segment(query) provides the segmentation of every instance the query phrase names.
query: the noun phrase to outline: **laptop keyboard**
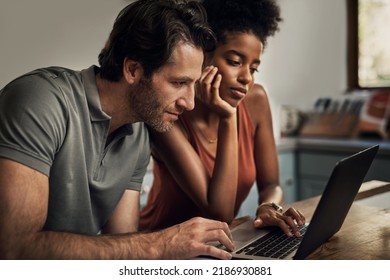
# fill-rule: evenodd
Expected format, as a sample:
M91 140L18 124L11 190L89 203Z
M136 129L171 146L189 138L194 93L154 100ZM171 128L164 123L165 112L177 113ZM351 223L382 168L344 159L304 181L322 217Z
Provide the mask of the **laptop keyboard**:
M254 241L248 245L235 253L239 254L250 255L264 257L268 257L282 259L289 255L293 251L298 248L302 238L294 237L289 237L281 230L270 232L270 233ZM303 225L298 227L303 237L306 232L307 225Z

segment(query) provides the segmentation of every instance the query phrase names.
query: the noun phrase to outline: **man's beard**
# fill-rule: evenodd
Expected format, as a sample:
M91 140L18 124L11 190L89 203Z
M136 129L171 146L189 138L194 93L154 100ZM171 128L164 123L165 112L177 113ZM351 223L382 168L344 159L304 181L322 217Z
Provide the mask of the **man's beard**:
M142 78L132 94L129 95L130 105L133 109L139 120L146 123L149 126L159 132L165 132L172 128L173 124L172 122L164 123L163 118L164 112L164 108L161 101L159 100L158 95L156 91L152 85L152 80L149 78Z

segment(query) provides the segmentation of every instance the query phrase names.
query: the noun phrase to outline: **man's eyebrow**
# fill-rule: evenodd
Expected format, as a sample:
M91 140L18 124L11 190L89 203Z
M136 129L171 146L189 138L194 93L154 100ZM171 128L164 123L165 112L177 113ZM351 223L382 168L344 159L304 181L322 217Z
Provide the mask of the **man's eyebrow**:
M235 50L228 50L227 53L233 54L239 56L241 58L245 58L246 56L240 52ZM253 62L253 63L258 64L262 63L261 62L260 59L255 59Z
M176 77L175 79L183 81L191 81L196 80L194 78L187 76L178 76L180 77Z
M185 82L190 82L197 81L199 80L201 76L200 76L197 78L192 77L188 76L173 76L172 75L171 80Z

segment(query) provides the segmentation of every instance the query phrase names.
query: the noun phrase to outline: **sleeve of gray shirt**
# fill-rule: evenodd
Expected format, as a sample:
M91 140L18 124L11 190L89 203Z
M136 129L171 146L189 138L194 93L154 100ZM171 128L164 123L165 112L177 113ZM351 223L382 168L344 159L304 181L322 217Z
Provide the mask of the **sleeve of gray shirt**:
M65 105L59 89L48 79L43 76L35 75L25 75L7 85L0 93L0 156L17 161L48 175L56 152L61 145L66 126L66 114Z

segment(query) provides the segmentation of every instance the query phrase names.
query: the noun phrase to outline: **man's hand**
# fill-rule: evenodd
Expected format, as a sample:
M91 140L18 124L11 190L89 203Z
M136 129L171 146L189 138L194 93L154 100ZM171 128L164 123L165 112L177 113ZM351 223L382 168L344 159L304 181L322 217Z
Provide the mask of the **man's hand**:
M160 232L156 232L158 240L162 249L163 254L160 258L165 259L187 259L199 256L209 256L227 260L232 258L231 254L225 250L219 249L207 243L214 241L218 241L230 251L233 251L234 247L232 240L232 236L227 223L197 217L180 224L166 229Z

